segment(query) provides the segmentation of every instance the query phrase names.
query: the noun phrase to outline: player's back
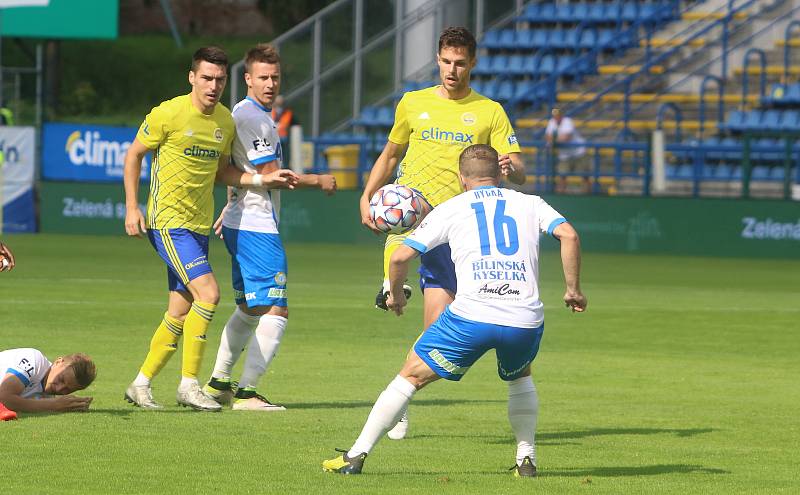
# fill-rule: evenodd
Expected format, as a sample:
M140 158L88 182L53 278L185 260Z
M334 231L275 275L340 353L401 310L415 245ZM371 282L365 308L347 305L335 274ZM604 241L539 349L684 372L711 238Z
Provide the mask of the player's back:
M221 104L216 104L213 114L205 115L194 106L189 95L183 95L164 102L148 114L136 137L146 146L154 150L151 174L150 196L148 202L148 227L157 229L172 228L184 228L201 233L207 233L211 226L213 211L213 186L220 156L230 153L230 144L234 136L234 126L230 111Z
M448 99L438 95L438 85L406 93L398 104L395 124L389 136L390 141L400 144L408 143L408 149L400 165L397 182L418 190L434 207L463 191L458 176L458 158L463 149L474 144L490 144L501 154L520 150L507 117L500 104L472 90L468 96L457 100Z
M39 350L31 348L17 348L3 351L0 351L0 378L1 381L6 374L13 374L22 382L25 387L21 396L28 397L43 392L42 382L50 368L51 364L47 359Z
M438 206L411 236L425 236L426 223L430 222L433 232L441 232L438 241L449 242L457 274L458 288L455 299L449 308L455 313L469 319L504 325L534 328L543 323L543 306L539 298L538 281L538 265L539 237L541 232L551 233L556 226L564 221L563 217L539 197L497 187L489 186L470 190Z

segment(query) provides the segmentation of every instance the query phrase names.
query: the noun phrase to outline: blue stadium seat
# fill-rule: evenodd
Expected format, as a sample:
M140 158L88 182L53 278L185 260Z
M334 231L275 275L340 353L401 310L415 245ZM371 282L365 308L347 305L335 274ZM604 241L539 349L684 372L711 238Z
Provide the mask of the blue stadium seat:
M770 169L769 178L770 180L783 181L785 174L785 170L783 166L775 166Z
M585 22L589 20L590 4L583 2L579 3L573 4L572 18L573 22Z
M694 179L694 172L692 164L683 164L678 167L676 174L676 178L681 179Z
M581 48L586 49L590 49L594 48L597 43L599 37L597 32L593 30L589 29L582 32L578 45Z
M726 163L721 163L714 168L713 178L720 180L728 180L732 178L733 174L733 167Z
M499 36L497 48L505 50L511 50L517 48L516 41L516 32L511 29L506 29L501 31Z
M729 137L724 139L720 142L720 145L728 147L736 147L736 150L727 150L723 152L725 161L734 162L740 162L742 157L742 152L740 147L741 143L732 138Z
M733 171L731 177L732 180L740 180L742 177L742 167L740 166L734 166Z
M508 65L505 72L513 76L520 76L525 75L524 60L529 57L523 55L514 55L510 56Z
M483 85L481 94L491 99L496 99L497 95L498 85L498 81L494 80L486 81Z
M394 122L394 110L391 106L378 107L377 120L377 125L384 127L391 127Z
M556 62L554 56L549 54L541 57L538 64L537 69L537 74L552 74L555 70L556 66Z
M476 64L472 71L472 75L487 75L492 74L491 68L493 56L484 56L482 57L478 57Z
M781 117L778 126L778 130L787 131L792 131L800 129L800 113L796 110L784 110L781 115Z
M497 91L495 99L502 102L506 102L510 100L514 97L514 90L515 92L514 83L511 81L507 80L500 83Z
M751 175L751 180L769 180L770 171L769 167L764 165L760 165L752 168Z
M556 29L550 31L548 36L546 48L557 49L566 48L565 31L560 29Z
M534 30L531 40L531 47L541 49L547 47L549 31L541 29L537 29L539 30Z
M361 125L367 127L371 127L376 125L377 119L377 108L371 106L367 106L362 108L359 118L354 120L354 125Z
M598 2L594 2L589 4L587 14L583 20L588 23L596 24L603 23L611 21L611 19L608 19L606 7L602 3Z
M665 170L666 177L672 179L677 177L677 166L676 166L672 164L667 164Z
M500 75L505 74L507 68L509 64L509 57L505 55L497 55L492 58L490 75Z
M794 105L800 105L800 83L795 83L787 86L786 91L784 98L787 104Z
M742 130L749 131L754 131L760 129L761 124L762 120L762 112L758 109L749 111L745 114L745 118L742 126Z
M781 115L779 111L775 110L767 110L762 114L760 123L758 127L759 129L763 129L771 131L775 131L779 130L779 122Z
M494 30L494 29L485 32L481 41L480 46L491 50L494 49L498 49L499 45L500 34L500 30Z
M555 12L555 21L565 23L574 22L573 11L572 5L567 3L560 3L556 5Z
M515 42L517 46L516 49L531 50L535 48L534 42L535 30L521 30L516 32Z
M730 131L737 132L742 130L744 125L745 115L743 111L737 110L733 110L729 112L726 120L720 127L721 130L726 130Z

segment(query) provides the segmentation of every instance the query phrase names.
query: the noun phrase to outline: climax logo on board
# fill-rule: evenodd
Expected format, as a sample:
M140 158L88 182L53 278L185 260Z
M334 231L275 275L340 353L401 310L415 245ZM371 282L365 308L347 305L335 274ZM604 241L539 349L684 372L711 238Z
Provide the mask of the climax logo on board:
M132 141L107 140L103 138L99 131L83 131L75 130L68 136L65 146L65 150L72 164L78 166L85 166L105 167L108 176L123 176L124 158Z

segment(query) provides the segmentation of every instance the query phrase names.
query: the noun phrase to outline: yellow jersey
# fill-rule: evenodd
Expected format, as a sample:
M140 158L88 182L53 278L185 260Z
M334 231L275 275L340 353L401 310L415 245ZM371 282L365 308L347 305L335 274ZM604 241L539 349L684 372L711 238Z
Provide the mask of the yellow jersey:
M493 147L500 155L520 151L516 136L507 116L500 104L472 90L467 97L457 100L446 99L437 94L438 86L405 93L397 105L394 124L388 137L389 141L399 145L408 144L408 148L399 168L397 182L420 191L431 204L435 206L463 192L458 176L458 158L463 149L474 144L487 144Z
M190 95L183 95L164 102L151 110L138 130L137 139L148 148L154 150L153 154L150 187L147 210L147 226L152 229L169 229L182 228L206 235L211 229L214 204L213 187L220 157L231 153L232 142L235 136L235 126L230 111L220 103L216 105L211 115L205 115L192 104Z

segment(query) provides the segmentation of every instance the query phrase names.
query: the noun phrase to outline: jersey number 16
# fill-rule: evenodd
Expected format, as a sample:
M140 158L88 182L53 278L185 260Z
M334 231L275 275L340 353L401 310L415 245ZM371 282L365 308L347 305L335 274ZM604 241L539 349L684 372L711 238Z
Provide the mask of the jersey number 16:
M506 200L497 200L493 221L493 227L496 250L506 256L515 254L519 248L518 232L517 225L514 218L505 214ZM478 227L481 249L481 255L491 255L490 238L488 228L485 207L482 202L478 202L470 204L475 213Z

